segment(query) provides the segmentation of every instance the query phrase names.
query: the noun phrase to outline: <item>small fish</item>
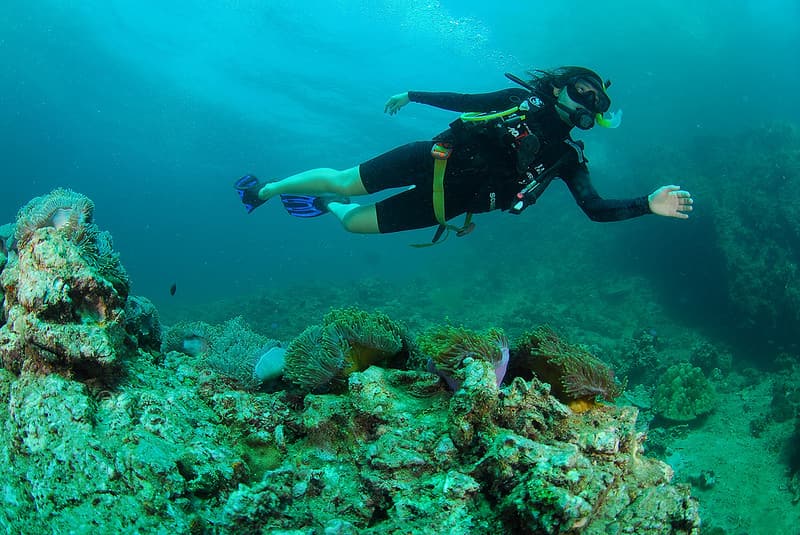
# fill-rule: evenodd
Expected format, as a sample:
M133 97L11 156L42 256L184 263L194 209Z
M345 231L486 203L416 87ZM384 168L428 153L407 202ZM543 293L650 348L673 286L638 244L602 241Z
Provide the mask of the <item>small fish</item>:
M169 292L171 296L174 296L176 292L177 287L176 283L173 283L170 288Z

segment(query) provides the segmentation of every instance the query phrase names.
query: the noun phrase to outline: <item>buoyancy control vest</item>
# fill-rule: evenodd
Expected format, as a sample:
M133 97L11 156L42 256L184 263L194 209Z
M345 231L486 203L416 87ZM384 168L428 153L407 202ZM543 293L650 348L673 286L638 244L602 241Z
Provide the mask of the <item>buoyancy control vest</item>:
M508 211L517 214L535 202L556 175L558 167L577 152L577 161L584 164L583 143L570 138L568 132L556 133L544 127L546 123L560 120L555 116L544 116L547 108L541 98L533 94L518 106L504 111L491 113L465 113L450 124L450 128L436 137L436 141L452 144L455 150L493 152L505 160L513 163L518 189ZM497 184L498 189L507 189L507 185Z

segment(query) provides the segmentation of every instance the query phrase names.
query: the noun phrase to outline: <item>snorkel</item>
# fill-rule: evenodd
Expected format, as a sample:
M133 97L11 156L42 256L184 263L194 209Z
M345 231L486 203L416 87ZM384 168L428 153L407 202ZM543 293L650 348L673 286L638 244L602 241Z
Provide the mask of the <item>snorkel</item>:
M615 112L607 112L604 114L597 113L595 117L596 124L602 127L607 128L614 129L619 127L621 123L623 113L621 109L620 109Z
M595 120L598 125L604 128L614 129L620 127L623 113L621 109L613 112L596 113ZM611 80L607 80L602 85L602 91L609 99L610 104L610 97L608 97L607 90L611 84Z

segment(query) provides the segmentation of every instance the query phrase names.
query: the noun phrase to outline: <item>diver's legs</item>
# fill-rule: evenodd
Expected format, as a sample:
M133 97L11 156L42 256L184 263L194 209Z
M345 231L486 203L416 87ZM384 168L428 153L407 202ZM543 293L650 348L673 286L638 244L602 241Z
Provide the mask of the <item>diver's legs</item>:
M339 219L342 225L348 232L364 234L374 234L380 232L378 225L375 204L363 205L352 203L329 202L327 205L328 210Z
M299 173L277 181L268 183L259 190L258 197L265 201L278 194L295 194L318 195L328 193L333 193L345 196L354 195L362 195L367 193L362 182L359 171L359 165L345 170L337 170L329 168L318 168Z

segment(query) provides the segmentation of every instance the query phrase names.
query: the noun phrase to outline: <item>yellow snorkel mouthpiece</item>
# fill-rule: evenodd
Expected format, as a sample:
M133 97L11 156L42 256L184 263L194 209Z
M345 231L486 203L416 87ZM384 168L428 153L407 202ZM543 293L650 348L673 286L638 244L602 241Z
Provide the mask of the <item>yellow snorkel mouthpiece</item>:
M602 127L614 129L619 127L621 123L623 113L621 109L614 112L606 112L605 114L597 113L595 117L596 124Z

